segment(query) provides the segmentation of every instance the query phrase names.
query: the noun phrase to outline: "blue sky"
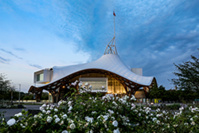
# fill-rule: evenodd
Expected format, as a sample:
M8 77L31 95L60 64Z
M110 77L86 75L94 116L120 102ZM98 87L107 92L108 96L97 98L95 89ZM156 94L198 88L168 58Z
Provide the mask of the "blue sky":
M173 63L178 64L189 60L191 55L198 56L199 40L199 0L145 0L81 0L39 0L12 0L6 1L0 0L0 73L6 74L7 79L11 79L13 85L18 89L18 84L22 84L22 89L25 93L33 83L33 73L41 69L56 66L61 66L84 63L94 61L103 55L106 46L113 36L113 9L116 13L116 45L120 58L128 65L133 68L143 68L143 75L148 76L155 76L159 85L163 85L168 89L174 88L169 80L175 77L172 72L176 71Z

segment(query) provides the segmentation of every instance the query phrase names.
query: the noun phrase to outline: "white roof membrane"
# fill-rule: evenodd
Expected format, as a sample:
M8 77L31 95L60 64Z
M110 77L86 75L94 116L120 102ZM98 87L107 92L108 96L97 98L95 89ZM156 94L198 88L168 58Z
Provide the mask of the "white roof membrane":
M141 76L134 73L121 61L118 55L114 54L107 54L105 55L104 55L100 58L97 60L93 62L83 64L67 66L60 67L56 66L53 67L53 75L51 83L67 76L76 72L88 69L100 69L112 72L131 81L141 85L147 86L151 85L152 81L154 77L151 77Z

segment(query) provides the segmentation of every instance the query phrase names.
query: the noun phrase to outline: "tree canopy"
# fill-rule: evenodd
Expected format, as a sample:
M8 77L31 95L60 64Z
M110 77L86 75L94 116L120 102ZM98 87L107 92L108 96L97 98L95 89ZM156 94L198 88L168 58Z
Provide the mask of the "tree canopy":
M174 72L174 76L175 75L179 78L172 79L172 83L173 82L175 86L181 90L191 91L195 91L199 93L199 59L196 57L192 55L191 54L191 59L193 59L182 64L176 65L177 64L173 64L176 66L178 72Z

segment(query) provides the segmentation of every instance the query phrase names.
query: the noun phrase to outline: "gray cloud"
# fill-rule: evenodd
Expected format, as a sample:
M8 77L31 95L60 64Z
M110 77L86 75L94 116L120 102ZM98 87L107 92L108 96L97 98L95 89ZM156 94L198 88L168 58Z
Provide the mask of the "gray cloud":
M6 64L11 60L7 59L6 59L0 56L0 63Z
M29 64L30 66L40 69L42 69L42 66L35 64Z
M1 48L0 50L14 57L20 59L24 59L14 54L10 51L5 50Z
M23 48L14 48L14 50L23 52L27 51Z
M176 70L173 63L181 63L190 59L190 55L194 55L199 51L197 51L199 39L199 0L188 1L184 0L170 1L161 1L159 2L151 0L146 0L142 1L129 2L125 1L115 2L116 16L116 44L120 57L124 62L132 67L142 67L145 76L155 76L160 86L162 83L168 90L174 86L167 80L175 77L172 73ZM102 6L95 3L88 10L80 6L80 10L94 14L96 15L86 14L86 15L80 11L81 16L75 14L75 19L73 21L79 22L85 20L84 23L77 25L80 27L78 31L86 50L92 51L92 59L95 59L102 55L106 45L112 38L113 34L112 8L105 8L111 3L104 3ZM89 18L86 21L85 18Z

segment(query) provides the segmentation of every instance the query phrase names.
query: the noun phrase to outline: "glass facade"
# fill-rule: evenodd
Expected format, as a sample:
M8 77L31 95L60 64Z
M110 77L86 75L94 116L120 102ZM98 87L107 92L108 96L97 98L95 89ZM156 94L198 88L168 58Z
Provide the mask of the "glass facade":
M43 81L44 79L44 74L42 72L41 74L37 74L37 81Z
M108 83L108 93L116 94L114 93L118 94L121 94L126 93L126 92L123 86L119 81L114 78L109 78Z
M89 89L90 84L92 86L91 90L92 92L99 91L107 92L107 80L109 79L105 78L101 78L92 77L88 78L81 78L78 80L82 81L83 85L83 87L84 85L86 89Z
M73 81L78 80L83 82L83 86L85 86L86 81L89 85L92 85L92 89L94 93L95 91L96 90L103 90L102 87L103 85L105 88L107 93L116 94L122 94L126 93L125 89L121 83L116 79L110 76L98 73L91 73L87 74L83 74L73 79ZM107 89L108 87L108 91Z

